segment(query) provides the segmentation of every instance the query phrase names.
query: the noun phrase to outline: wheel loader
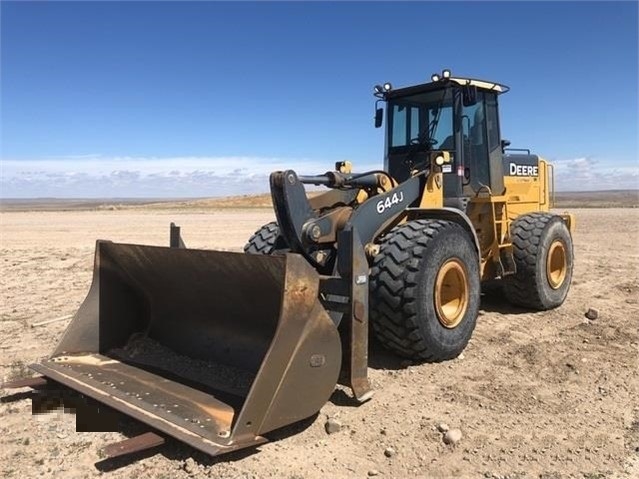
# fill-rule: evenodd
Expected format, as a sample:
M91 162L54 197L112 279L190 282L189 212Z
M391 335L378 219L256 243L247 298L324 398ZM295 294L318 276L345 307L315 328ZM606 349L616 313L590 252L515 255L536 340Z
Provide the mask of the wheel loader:
M338 383L351 389L354 402L365 402L374 394L367 378L369 328L383 346L398 355L421 363L454 359L464 350L475 328L483 285L497 284L506 300L530 311L560 307L568 292L573 271L572 215L551 213L553 188L551 164L527 150L513 150L501 135L497 100L509 87L489 81L455 77L447 69L423 84L394 89L390 83L375 87L375 127L385 126L384 168L356 173L349 162L339 162L334 170L318 175L301 175L292 170L272 172L270 186L276 221L259 228L240 253L186 248L177 226L171 225L170 246L164 247L97 241L92 288L50 357L29 367L42 376L6 384L4 388L29 386L48 396L69 389L104 410L116 410L149 426L150 432L108 447L105 454L115 456L160 444L167 435L214 456L265 442L271 432L316 414L333 393ZM322 193L307 193L306 185L323 185Z

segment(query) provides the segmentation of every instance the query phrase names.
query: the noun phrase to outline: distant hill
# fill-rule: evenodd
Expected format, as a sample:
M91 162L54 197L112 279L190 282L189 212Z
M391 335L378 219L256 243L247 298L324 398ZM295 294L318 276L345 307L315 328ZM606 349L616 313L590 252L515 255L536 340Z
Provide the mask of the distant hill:
M54 198L32 199L0 199L0 212L21 211L77 211L137 209L188 210L204 211L217 208L272 208L270 193L214 198L185 199L131 198L79 199L58 199ZM639 208L639 190L610 190L608 191L573 192L556 192L555 197L555 208ZM308 195L315 195L321 192L313 191Z

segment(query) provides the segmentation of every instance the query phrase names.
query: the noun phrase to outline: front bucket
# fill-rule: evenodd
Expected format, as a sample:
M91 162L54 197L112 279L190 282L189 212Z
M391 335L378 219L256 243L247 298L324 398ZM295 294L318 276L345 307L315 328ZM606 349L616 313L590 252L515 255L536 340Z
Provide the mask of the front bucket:
M122 244L97 241L93 282L89 293L52 356L32 368L45 376L76 390L211 455L215 455L264 442L263 434L313 415L326 403L336 384L341 364L341 346L337 329L318 300L319 275L301 256L293 254L274 256Z

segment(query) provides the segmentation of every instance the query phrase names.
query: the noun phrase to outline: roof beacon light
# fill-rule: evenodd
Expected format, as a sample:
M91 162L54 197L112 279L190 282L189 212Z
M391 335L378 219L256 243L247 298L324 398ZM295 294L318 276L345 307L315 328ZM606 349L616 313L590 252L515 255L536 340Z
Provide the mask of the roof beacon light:
M442 77L445 79L449 79L451 76L451 71L448 69L444 69L442 72Z
M392 90L392 84L389 82L385 82L383 86L384 90L388 92L388 91Z
M440 79L440 78L438 74L434 74L431 76L431 80L434 82L438 82Z

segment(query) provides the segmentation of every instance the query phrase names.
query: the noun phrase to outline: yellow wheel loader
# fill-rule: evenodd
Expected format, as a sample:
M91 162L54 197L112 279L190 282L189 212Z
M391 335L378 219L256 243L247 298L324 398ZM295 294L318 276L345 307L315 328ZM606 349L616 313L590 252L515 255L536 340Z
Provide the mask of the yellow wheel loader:
M187 249L173 224L169 248L97 241L93 282L87 297L51 357L30 367L42 376L4 385L8 387L32 386L45 395L69 389L105 409L113 409L146 424L153 431L107 448L107 455L118 455L157 445L168 435L214 456L265 442L269 432L317 414L339 383L350 388L356 401L367 401L373 394L367 378L369 327L384 346L398 355L418 361L443 361L458 357L469 341L477 320L482 284L498 281L508 302L541 311L560 306L567 295L573 271L572 216L550 213L552 194L552 165L526 150L510 150L499 129L498 98L509 89L499 83L454 77L446 70L427 83L396 89L389 83L375 87L375 126L386 128L384 170L354 172L349 162L338 163L334 171L308 177L290 170L271 173L270 185L276 221L263 226L249 240L242 253ZM323 185L328 189L320 195L307 195L304 185Z

